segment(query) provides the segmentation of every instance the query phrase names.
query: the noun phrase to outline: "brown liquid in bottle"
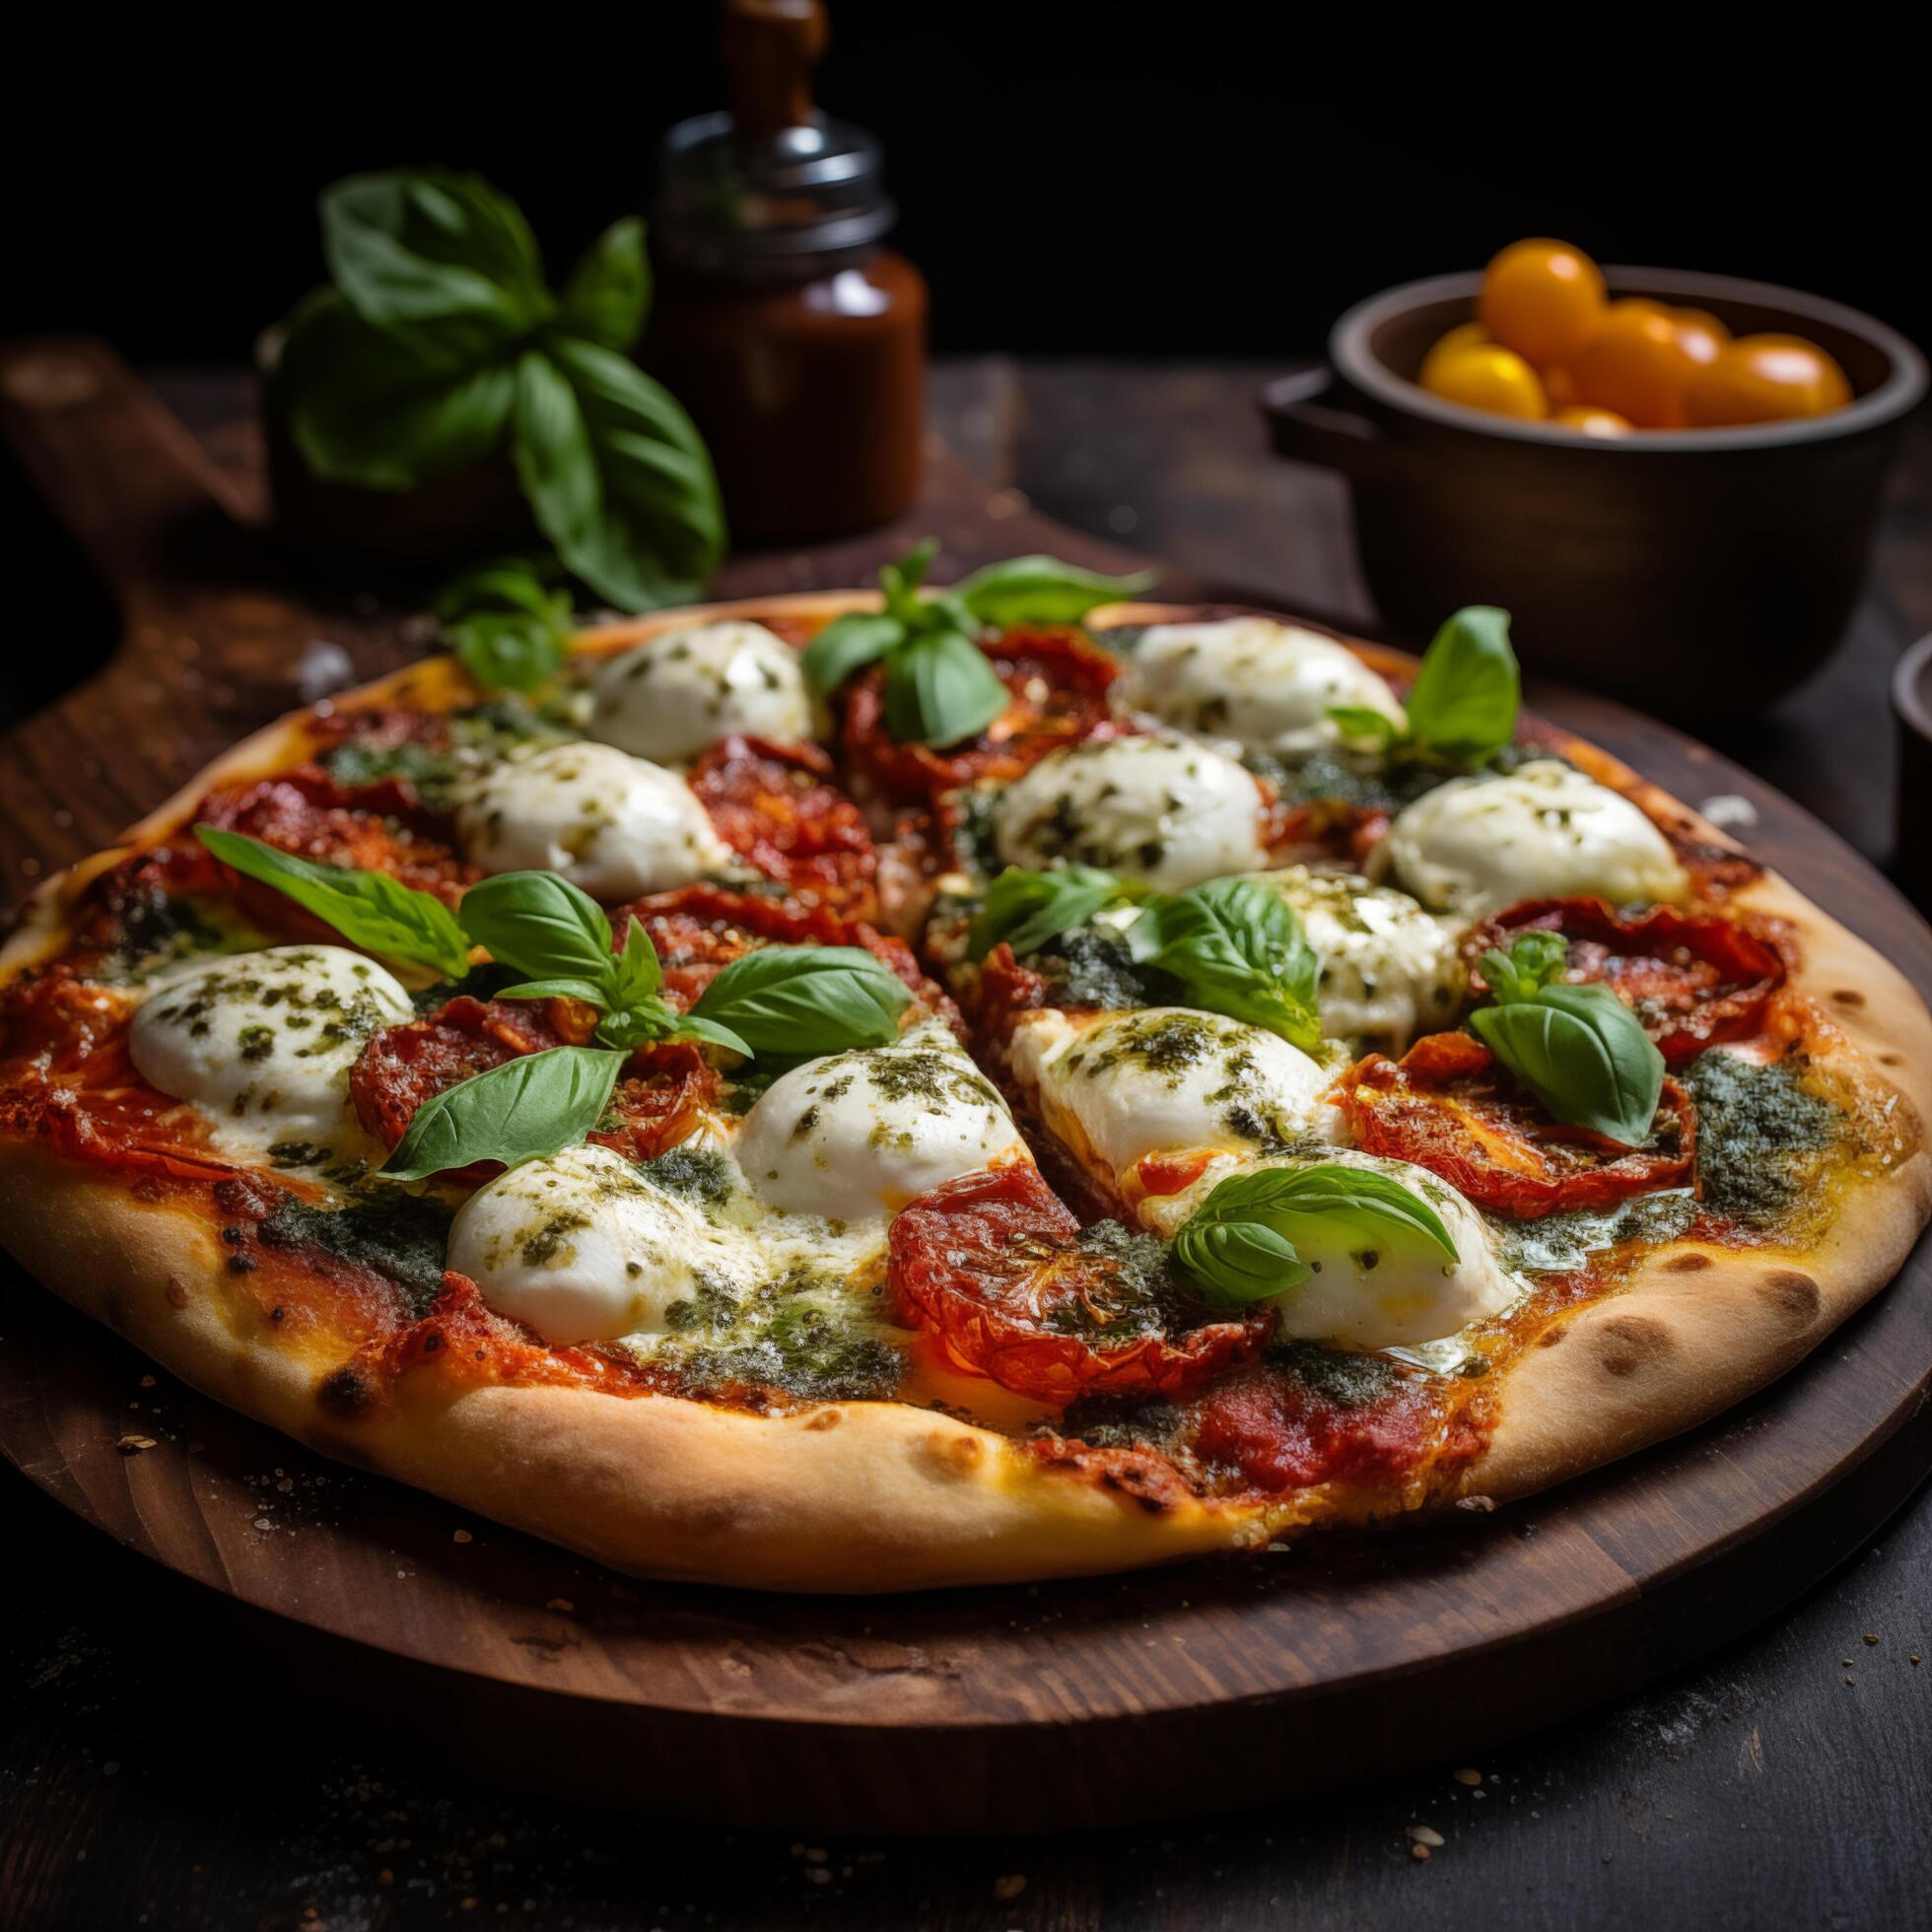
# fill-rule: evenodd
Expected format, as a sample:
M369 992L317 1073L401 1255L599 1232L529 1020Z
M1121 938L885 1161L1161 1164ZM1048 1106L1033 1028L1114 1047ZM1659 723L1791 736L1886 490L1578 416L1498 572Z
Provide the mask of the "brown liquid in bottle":
M732 111L680 124L667 138L655 238L663 269L642 359L689 410L713 451L734 541L767 545L833 537L888 520L910 508L920 486L927 290L914 266L878 244L895 213L881 190L881 153L869 135L820 116L811 105L808 76L826 41L819 0L725 0L723 43L732 77Z

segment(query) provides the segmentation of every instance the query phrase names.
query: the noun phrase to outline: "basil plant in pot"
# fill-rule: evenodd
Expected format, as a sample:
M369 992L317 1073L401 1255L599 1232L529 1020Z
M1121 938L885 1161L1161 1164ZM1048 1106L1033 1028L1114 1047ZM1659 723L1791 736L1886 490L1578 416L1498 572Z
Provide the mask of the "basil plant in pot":
M329 284L313 291L263 340L261 358L271 473L278 522L301 545L360 575L388 564L420 577L539 536L596 600L630 612L694 598L724 553L724 519L710 457L688 415L628 357L643 328L652 292L641 220L621 219L592 243L559 288L550 286L535 240L518 207L476 176L442 171L395 171L348 177L324 191L319 206Z

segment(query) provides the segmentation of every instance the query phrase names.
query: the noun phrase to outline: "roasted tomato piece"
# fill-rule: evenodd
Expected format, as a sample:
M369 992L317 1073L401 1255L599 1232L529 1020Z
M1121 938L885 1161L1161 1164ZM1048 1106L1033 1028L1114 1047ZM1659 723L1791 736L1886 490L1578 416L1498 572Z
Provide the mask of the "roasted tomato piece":
M442 821L413 802L413 794L392 783L346 792L317 770L307 768L288 775L211 791L197 810L196 820L249 836L286 852L322 862L383 872L414 888L431 892L454 905L462 886L479 876L441 836ZM282 894L265 892L285 924L293 906ZM248 881L242 881L242 897L249 900Z
M859 919L826 906L779 899L707 884L698 884L635 900L610 912L612 931L621 937L632 916L641 918L662 963L666 996L687 1010L719 971L741 955L766 943L860 947L872 953L906 984L929 1009L950 1015L952 1005L925 975L907 943Z
M351 1073L351 1093L363 1125L389 1147L399 1143L418 1107L437 1093L516 1058L581 1039L574 1002L487 1000L459 995L433 1014L383 1030L372 1039ZM611 1112L618 1125L588 1138L634 1158L650 1158L686 1139L720 1092L719 1076L695 1042L667 1042L633 1054L612 1096ZM457 1178L479 1182L497 1170L496 1163L480 1163Z
M932 1331L956 1364L1023 1395L1062 1405L1082 1394L1153 1394L1174 1398L1260 1351L1274 1326L1272 1309L1215 1321L1165 1274L1157 1243L1103 1222L1085 1232L1035 1170L1022 1162L948 1182L903 1209L890 1227L890 1286L903 1319Z
M1232 1377L1199 1399L1190 1419L1193 1452L1205 1463L1231 1468L1250 1486L1273 1493L1317 1484L1363 1483L1387 1486L1410 1475L1432 1449L1438 1466L1466 1461L1481 1445L1481 1431L1461 1418L1461 1395L1440 1376L1375 1356L1352 1356L1310 1346L1298 1346Z
M983 648L1010 693L1008 707L978 739L946 749L897 743L884 724L883 669L870 669L853 682L846 706L843 742L856 770L864 773L885 795L901 803L935 804L942 794L984 782L1008 783L1054 750L1117 731L1106 695L1120 668L1111 656L1077 630L1014 628Z
M1321 799L1292 803L1277 803L1272 806L1266 841L1279 863L1298 856L1315 862L1329 862L1360 871L1389 829L1392 817L1386 809L1336 799Z
M815 744L783 744L733 734L713 747L693 768L689 782L725 844L763 874L863 918L876 911L877 856L861 810L832 784L834 765L828 754Z
M1413 1161L1448 1181L1482 1209L1523 1220L1558 1212L1604 1208L1643 1192L1687 1184L1695 1155L1695 1113L1690 1098L1676 1080L1666 1077L1652 1138L1642 1149L1627 1149L1590 1131L1554 1121L1501 1071L1486 1047L1468 1034L1427 1035L1399 1063L1372 1054L1345 1074L1339 1091L1354 1139L1366 1152Z
M1507 910L1469 939L1472 962L1492 945L1506 950L1512 935L1530 930L1556 932L1568 941L1567 975L1571 980L1606 983L1630 1004L1670 1066L1682 1066L1714 1042L1745 1037L1759 1030L1766 1001L1785 978L1785 963L1774 947L1739 925L1714 915L1688 913L1663 905L1629 917L1620 914L1599 898L1530 900ZM1472 967L1472 991L1482 992Z

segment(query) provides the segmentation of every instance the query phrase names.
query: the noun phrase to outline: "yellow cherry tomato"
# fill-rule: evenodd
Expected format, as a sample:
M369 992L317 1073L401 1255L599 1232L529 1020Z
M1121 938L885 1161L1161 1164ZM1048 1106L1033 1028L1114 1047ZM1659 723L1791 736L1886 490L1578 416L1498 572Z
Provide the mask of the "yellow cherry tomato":
M1540 239L1519 242L1502 250L1487 266L1479 299L1479 316L1496 340L1538 367L1570 366L1603 317L1606 300L1604 279L1594 262L1581 251L1561 242Z
M1602 323L1574 363L1579 400L1622 415L1633 426L1648 429L1680 428L1685 421L1685 391L1697 365L1680 339L1672 311L1645 299L1624 299L1610 305Z
M1502 346L1479 344L1465 347L1442 361L1423 385L1434 395L1470 408L1526 420L1542 420L1547 414L1546 398L1537 374L1523 358Z
M1731 339L1729 330L1716 316L1696 309L1679 308L1672 312L1679 339L1691 361L1700 367L1709 365Z
M1489 344L1493 340L1481 322L1472 320L1452 327L1432 345L1424 359L1417 377L1418 382L1425 388L1432 387L1432 376L1444 363L1466 348Z
M1539 371L1550 409L1555 413L1577 403L1576 381L1572 373L1561 366L1552 366Z
M1738 338L1727 345L1711 364L1699 370L1686 392L1686 419L1692 427L1715 427L1793 420L1825 415L1848 405L1851 388L1837 362L1815 344L1793 335L1766 333Z
M1586 436L1603 438L1620 437L1629 434L1633 427L1625 418L1611 410L1591 405L1579 404L1558 409L1551 419L1555 425L1579 431Z

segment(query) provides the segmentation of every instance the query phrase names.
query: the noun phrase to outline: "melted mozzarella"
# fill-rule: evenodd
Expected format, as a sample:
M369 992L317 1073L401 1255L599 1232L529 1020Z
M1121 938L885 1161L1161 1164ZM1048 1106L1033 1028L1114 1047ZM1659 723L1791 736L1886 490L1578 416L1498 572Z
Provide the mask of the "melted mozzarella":
M729 867L733 860L694 794L678 775L602 743L565 743L510 756L473 783L457 806L458 829L469 857L485 871L554 870L606 903L675 887Z
M1326 874L1296 866L1256 876L1278 892L1300 917L1307 939L1321 960L1318 999L1325 1033L1398 1055L1420 1033L1448 1025L1460 1005L1462 974L1454 927L1424 911L1410 895L1351 874Z
M1144 632L1125 662L1125 673L1115 688L1117 701L1180 728L1286 759L1300 758L1341 743L1342 734L1328 713L1337 707L1368 708L1403 728L1406 715L1385 681L1343 645L1309 631L1252 617L1203 623L1153 626Z
M237 1152L257 1152L277 1142L305 1140L329 1145L357 1131L349 1104L348 1075L371 1033L411 1016L413 1008L401 986L383 967L344 947L293 944L211 959L160 978L132 1019L128 1051L139 1073L162 1092L192 1103L212 1119L217 1144Z
M1012 1047L1014 1070L1035 1094L1044 1123L1070 1150L1125 1195L1137 1192L1127 1172L1148 1154L1212 1149L1246 1154L1320 1131L1317 1102L1329 1076L1317 1061L1273 1033L1221 1015L1182 1008L1153 1008L1110 1014L1082 1028L1056 1011L1021 1020Z
M735 1151L748 1186L772 1207L846 1221L881 1215L958 1175L1027 1154L1000 1094L960 1050L943 1025L930 1024L914 1029L894 1045L814 1059L779 1077L746 1115Z
M1107 867L1164 890L1178 890L1207 879L1260 865L1262 798L1253 777L1235 760L1207 747L1164 737L1132 736L1072 747L1045 758L1003 792L993 809L995 846L1005 862L1037 869L1071 862Z
M1397 815L1384 846L1397 879L1429 906L1468 916L1483 916L1528 898L1595 895L1618 905L1681 899L1689 888L1687 878L1662 834L1632 801L1555 760L1536 760L1507 775L1456 778L1425 794Z
M663 1332L696 1295L743 1292L761 1273L756 1245L742 1230L713 1226L692 1205L650 1183L633 1163L601 1145L582 1145L512 1169L478 1191L457 1212L450 1231L447 1265L473 1279L491 1307L537 1330L548 1342L564 1344Z
M1297 1252L1316 1272L1275 1298L1278 1336L1359 1349L1408 1347L1452 1337L1471 1323L1501 1313L1519 1298L1525 1285L1499 1264L1482 1216L1456 1189L1412 1163L1339 1149L1323 1160L1371 1168L1400 1183L1432 1206L1458 1253L1452 1264L1431 1243L1407 1233L1369 1239L1344 1231L1296 1237ZM1144 1204L1141 1217L1170 1238L1224 1176L1211 1173L1180 1196ZM1295 1165L1292 1159L1255 1162L1257 1168Z
M591 680L593 706L588 734L638 757L656 760L689 760L722 737L736 732L782 740L808 736L813 720L797 654L762 625L741 621L725 621L687 628L656 637L609 659Z

